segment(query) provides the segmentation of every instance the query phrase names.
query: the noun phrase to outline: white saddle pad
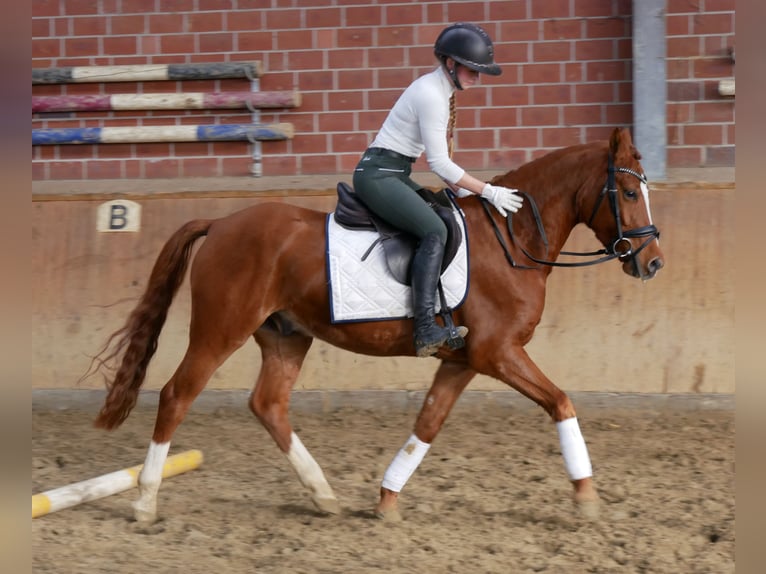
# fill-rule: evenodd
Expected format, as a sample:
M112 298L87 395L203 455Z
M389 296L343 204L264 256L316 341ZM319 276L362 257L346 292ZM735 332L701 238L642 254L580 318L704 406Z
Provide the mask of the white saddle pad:
M376 231L348 230L337 224L332 213L327 216L327 247L326 258L328 270L332 323L405 318L413 315L410 287L398 283L388 269L382 244L378 243L363 262L362 256L379 237ZM468 249L465 222L459 210L454 210L454 214L462 230L463 240L453 260L441 276L447 305L454 309L462 304L467 294ZM436 301L436 310L441 309L438 295Z

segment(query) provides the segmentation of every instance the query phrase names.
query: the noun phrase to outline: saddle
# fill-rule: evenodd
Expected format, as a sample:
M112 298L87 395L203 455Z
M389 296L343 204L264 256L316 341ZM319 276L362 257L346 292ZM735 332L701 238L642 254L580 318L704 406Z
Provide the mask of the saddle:
M362 258L363 261L378 243L382 243L388 268L396 281L404 285L411 285L411 264L418 241L418 238L403 230L394 227L369 210L348 184L340 181L337 185L338 202L334 214L335 221L342 227L352 230L373 230L379 232L379 238L372 243ZM447 268L454 258L463 239L461 228L453 214L453 205L444 190L436 193L421 187L417 192L445 223L448 232L448 236L441 268L442 272Z

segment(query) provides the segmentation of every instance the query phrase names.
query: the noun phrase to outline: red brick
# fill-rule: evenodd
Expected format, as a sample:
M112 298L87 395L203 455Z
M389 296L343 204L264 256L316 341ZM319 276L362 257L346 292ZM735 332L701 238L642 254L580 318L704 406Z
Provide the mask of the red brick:
M94 56L100 54L99 43L99 38L95 37L75 37L64 40L64 52L66 56L75 57L79 57Z
M523 85L516 85L518 86L498 87L492 88L491 93L491 99L494 106L513 106L526 105L531 103L531 87Z
M715 145L723 143L723 130L721 125L706 125L685 125L683 128L683 143L686 145Z
M59 0L37 0L31 3L31 14L33 18L42 18L53 17L61 15L60 8L62 4Z
M619 81L631 78L629 63L624 61L613 61L593 62L586 63L586 81L591 82Z
M33 41L37 38L43 38L51 36L51 19L34 18L33 17L31 31Z
M705 148L705 165L712 167L724 166L725 167L735 167L735 146L714 146Z
M218 158L212 157L206 157L204 158L185 158L181 161L180 176L183 177L212 177L217 175L219 170L218 163Z
M698 82L668 82L668 87L667 96L669 102L690 101L701 100L702 91Z
M189 32L219 32L224 30L223 23L223 14L219 12L199 12L186 15L186 27L184 31Z
M377 133L384 121L388 113L387 109L382 110L372 111L363 111L358 114L358 120L359 130Z
M216 53L233 51L233 37L227 33L213 33L211 34L199 34L198 39L200 52L211 52Z
M610 104L605 106L606 125L631 125L633 118L633 107L632 102L627 104Z
M668 125L666 130L667 134L668 145L673 146L680 145L682 142L682 126L676 125Z
M173 153L174 157L191 157L206 156L210 155L211 145L209 142L175 142L173 145Z
M328 174L337 173L338 168L335 156L322 154L323 155L306 155L301 158L301 173L306 174Z
M220 142L211 142L211 155L216 156L226 156L249 155L249 145L247 142L237 141L220 141ZM268 142L269 146L273 142Z
M78 17L72 19L74 36L102 36L106 34L107 24L107 20L103 17Z
M559 106L547 106L543 107L535 106L521 108L521 125L528 126L559 125Z
M589 126L584 128L585 133L583 142L605 141L610 139L614 126L608 125L604 126Z
M40 39L35 39L32 43L32 59L49 58L58 58L61 54L61 47L62 41L57 38L44 38Z
M91 161L86 164L86 172L85 177L88 179L119 179L123 177L123 162L118 160L112 160L108 161Z
M682 58L680 59L670 59L666 60L666 76L668 80L684 80L689 79L692 75L691 71L692 61L687 58Z
M487 167L500 170L504 173L517 168L527 162L527 152L523 149L504 149L499 151L490 151L488 155L489 158Z
M702 10L702 4L701 0L668 0L666 10L668 14L680 14L697 13ZM707 4L711 0L705 0Z
M124 161L124 177L128 178L137 179L143 177L144 173L143 166L143 160L131 160L129 159Z
M555 83L561 80L560 74L561 70L560 64L546 63L548 64L529 64L523 67L522 72L523 82L528 84L545 83Z
M578 19L568 19L564 20L547 20L543 21L543 40L572 40L590 36L584 34L583 29L583 21Z
M571 87L567 84L554 84L550 85L538 85L532 87L532 104L539 105L557 104L566 105L571 101Z
M329 136L323 133L305 133L293 139L291 143L293 152L297 154L314 153L320 149L326 149Z
M698 56L702 54L701 47L701 38L694 36L682 36L678 37L669 37L667 40L667 58L686 58Z
M698 167L702 165L702 148L698 147L685 147L681 146L677 147L673 147L669 146L667 150L667 163L668 167Z
M287 57L288 69L293 70L321 70L316 73L324 74L330 74L330 72L324 70L324 54L322 51L310 50L304 50L302 51L291 51L287 53Z
M345 111L354 110L355 112L358 110L364 109L364 97L362 92L358 91L336 91L328 99L327 111Z
M734 32L734 15L726 13L715 13L713 14L701 14L695 15L692 19L691 33L700 35L719 34L728 34Z
M387 27L378 28L377 35L377 45L382 46L411 46L414 42L413 36L414 32L412 27L386 26Z
M563 64L563 81L570 84L583 82L585 79L585 66L580 62L568 62Z
M97 147L96 155L100 159L126 158L133 157L134 153L134 146L139 144L131 144L127 143L123 144L115 143L116 144L101 145Z
M372 28L342 28L337 31L337 47L341 48L362 47L373 46L373 35Z
M353 70L347 71L341 70L336 72L337 78L337 84L336 89L341 90L351 90L355 89L366 90L370 89L373 85L373 77L374 71L370 70ZM322 72L315 72L315 74L322 74ZM325 72L328 77L330 74Z
M393 47L391 48L377 48L373 49L368 52L368 64L369 68L380 68L405 67L405 49L400 47ZM347 68L352 66L348 65L342 66Z
M144 30L145 33L160 34L171 34L180 33L185 31L185 18L183 14L166 13L162 14L148 14L145 18L147 29Z
M174 34L170 35L161 36L161 43L162 51L167 54L185 54L194 52L196 46L195 39L195 35L187 34Z
M357 49L340 49L328 51L328 65L330 69L347 68L362 68L364 64L364 51Z
M382 8L378 6L363 6L359 7L348 7L344 9L345 19L344 25L350 27L377 26L382 22ZM401 22L391 21L387 25L401 25Z
M580 61L585 60L608 60L615 57L614 40L608 39L598 39L594 40L580 40L575 43L575 58Z
M52 180L60 180L83 179L85 162L81 161L67 161L63 162L47 162L48 178Z
M692 117L692 109L695 104L685 103L680 103L668 102L666 109L666 116L668 124L684 123L689 122Z
M584 83L575 85L575 103L606 103L614 101L615 97L613 84L609 83Z
M704 59L698 59L693 62L693 76L696 78L730 78L734 76L734 66L730 60L706 58Z
M446 2L447 18L448 22L459 22L464 21L474 22L480 25L484 24L488 16L487 3L483 2L462 1L460 2ZM491 28L490 26L485 24L484 27ZM488 29L487 31L491 34L492 30Z
M527 2L522 0L511 0L513 1L493 2L489 2L489 13L488 17L490 21L495 22L511 20L526 20L527 16Z
M64 145L58 146L58 158L62 160L79 160L90 159L96 157L95 152L96 146L89 144L72 144L70 145Z
M479 115L478 125L481 126L514 127L519 125L517 109L513 108L504 108L494 107L490 109L482 109L478 111ZM458 112L458 116L457 127L459 132L463 128L472 128L475 122L467 121L469 114Z
M596 105L568 105L563 108L564 116L563 125L594 125L602 123L603 109L602 105L594 104Z
M304 12L305 23L306 29L321 28L338 28L342 26L341 17L341 9L328 7L326 8L306 8Z
M271 10L265 12L265 27L269 30L291 30L295 35L295 30L300 30L302 27L302 10L282 9L284 10Z
M73 26L72 22L72 18L57 18L53 20L54 34L56 36L71 36Z
M235 1L233 0L198 0L198 11L215 11L219 10L224 11L229 11L234 10L235 6L234 7Z
M47 174L48 168L48 164L41 162L33 162L31 168L31 179L34 181L41 181L49 179Z
M137 54L137 42L135 36L116 36L112 37L107 37L103 38L103 49L104 53L112 55L129 55Z
M263 164L263 171L264 175L272 175L276 176L283 175L293 175L299 173L297 166L297 156L289 155L291 156L272 156L264 153Z
M252 176L252 157L243 157L241 158L221 158L219 172L215 175L219 176Z
M99 13L99 4L98 0L67 0L63 2L65 14L70 15L95 15Z
M531 18L535 20L542 20L552 18L556 18L560 19L572 17L573 15L570 10L570 0L547 0L544 2L531 2Z
M145 143L135 143L134 150L132 157L139 158L166 158L171 155L171 143L155 142L147 142Z
M121 11L123 14L136 13L151 13L155 12L156 0L121 0ZM167 0L163 0L162 4L162 9L169 12L173 11L167 3Z
M666 18L666 34L668 37L675 36L686 36L690 34L690 17L686 15L668 15Z
M149 178L170 178L179 177L180 173L180 161L177 159L164 159L145 161L143 164L144 177Z
M275 32L275 49L280 50L307 50L312 48L311 41L311 36L303 33L298 33L294 30L283 30Z
M241 10L228 13L226 17L226 29L232 31L255 31L264 30L263 18L265 13L263 10ZM262 32L265 34L269 34L269 32Z
M318 122L318 130L320 133L339 132L347 132L355 129L354 124L354 112L323 113L319 115Z
M332 153L339 153L348 152L361 153L366 147L368 143L367 138L363 133L355 132L343 133L331 134L331 139Z
M585 17L589 18L598 17L606 17L614 15L612 9L611 3L607 3L602 0L574 0L574 11L572 15L575 17Z
M533 62L553 62L566 61L571 59L571 42L540 42L532 45Z
M552 128L542 128L542 143L544 147L559 148L582 143L581 136L581 132L580 128L574 127L556 127Z
M601 19L590 19L586 20L586 32L585 37L590 38L619 38L630 37L631 33L631 29L630 20L623 18L605 18Z
M493 38L493 41L511 42L528 41L534 41L542 39L540 35L538 22L534 21L520 21L516 22L501 22L499 27L500 31L497 39Z
M159 54L161 51L161 44L160 37L153 35L149 36L138 36L137 40L140 53L144 55Z
M725 100L724 101L706 102L698 102L693 104L694 112L693 118L696 123L732 123L735 121L734 114L734 101Z
M716 12L728 12L735 13L735 0L705 0L705 12L709 13Z

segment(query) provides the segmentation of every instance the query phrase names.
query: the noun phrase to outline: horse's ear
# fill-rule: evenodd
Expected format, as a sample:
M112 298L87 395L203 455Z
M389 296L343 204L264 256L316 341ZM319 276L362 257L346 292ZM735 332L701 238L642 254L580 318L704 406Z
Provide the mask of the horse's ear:
M641 157L634 145L632 139L630 132L627 128L622 128L618 127L613 130L610 140L609 148L613 156L615 158L622 149L626 151L637 160Z

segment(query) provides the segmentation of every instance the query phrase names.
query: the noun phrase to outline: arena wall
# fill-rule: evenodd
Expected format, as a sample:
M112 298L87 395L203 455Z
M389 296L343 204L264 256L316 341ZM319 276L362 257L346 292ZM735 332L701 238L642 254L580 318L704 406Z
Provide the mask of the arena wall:
M654 218L662 233L661 242L668 264L656 278L644 284L624 274L615 262L581 269L558 269L551 274L544 317L528 350L541 368L566 391L596 391L646 393L734 393L734 189L658 187L651 198ZM263 193L241 197L160 197L140 199L142 226L140 233L101 233L96 231L97 209L104 200L42 200L33 203L33 354L32 376L35 388L101 388L100 377L78 382L109 334L123 324L143 291L156 255L173 230L191 218L220 216L261 201L285 201L330 212L335 202L331 192ZM296 389L426 389L438 362L432 359L365 357L314 342ZM160 389L177 365L186 347L189 312L188 280L173 305L145 384L146 389ZM261 363L257 345L251 340L216 373L207 388L251 388ZM577 228L566 248L589 251L597 246L590 230ZM469 388L499 390L507 387L481 376Z
M299 108L261 111L262 122L292 122L297 133L292 140L263 144L263 173L269 175L349 173L397 97L408 83L435 65L431 47L437 34L448 23L467 19L484 25L496 41L496 56L504 68L503 76L482 79L482 85L460 95L455 160L468 169L508 170L556 147L605 138L615 125L632 126L632 3L628 0L522 1L292 0L42 0L32 3L33 68L260 60L265 68L260 90L297 90L303 98ZM667 0L668 167L734 166L734 102L717 91L720 80L734 80L734 0ZM33 147L33 179L40 180L245 176L251 174L251 148L248 142L167 142L153 143L50 145ZM246 123L253 117L248 110L66 112L33 114L33 128L102 127ZM182 82L96 83L34 86L33 95L85 95L129 93L238 91L251 88L247 80L201 80ZM422 160L415 169L426 170Z

